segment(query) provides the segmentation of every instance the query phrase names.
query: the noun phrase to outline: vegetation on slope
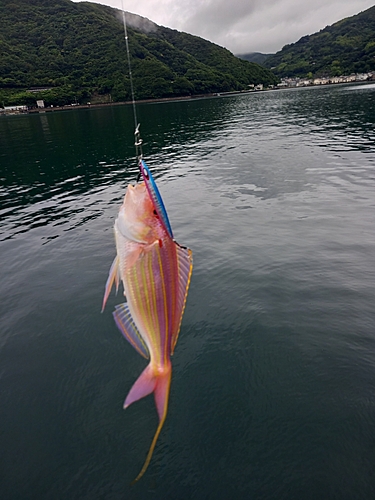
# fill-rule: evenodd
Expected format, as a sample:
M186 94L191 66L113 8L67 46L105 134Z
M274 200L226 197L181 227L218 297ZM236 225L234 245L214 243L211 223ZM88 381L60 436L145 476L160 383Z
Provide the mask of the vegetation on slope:
M279 77L290 76L308 77L315 76L336 76L345 74L375 71L375 6L357 15L342 20L310 36L304 36L296 43L287 45L273 56L266 59L264 65L273 70Z
M242 59L246 60L250 62L254 62L261 65L264 65L265 60L271 56L275 54L271 53L267 53L253 52L249 52L251 53L241 54L237 54L235 55L241 59Z
M93 96L109 95L113 101L130 100L130 89L123 28L119 11L102 5L85 2L75 4L69 0L0 0L0 104L32 104L37 99L44 99L46 104L60 105L76 101L92 100ZM129 15L130 25L128 31L134 87L137 99L169 97L247 89L249 84L263 83L269 85L278 82L272 72L255 64L240 60L227 50L200 38L161 27L139 16ZM36 95L25 91L31 87L50 87Z

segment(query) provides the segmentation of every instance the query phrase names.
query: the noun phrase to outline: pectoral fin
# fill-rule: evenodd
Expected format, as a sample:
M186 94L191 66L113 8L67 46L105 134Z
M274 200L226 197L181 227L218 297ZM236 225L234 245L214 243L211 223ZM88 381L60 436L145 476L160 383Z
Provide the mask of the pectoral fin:
M105 288L105 292L102 305L102 313L104 309L106 304L106 303L114 282L116 283L116 293L117 293L119 285L120 279L120 275L119 260L117 255L114 259L110 269L108 278L106 284Z

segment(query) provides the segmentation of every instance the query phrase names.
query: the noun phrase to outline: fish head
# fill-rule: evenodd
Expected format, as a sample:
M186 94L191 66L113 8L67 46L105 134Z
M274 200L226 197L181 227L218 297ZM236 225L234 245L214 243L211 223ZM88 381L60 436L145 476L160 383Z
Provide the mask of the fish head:
M155 209L154 204L151 198L144 182L133 185L129 185L126 191L123 203L120 209L118 218L116 222L116 227L124 237L131 241L143 244L150 244L163 237L164 230L163 226Z

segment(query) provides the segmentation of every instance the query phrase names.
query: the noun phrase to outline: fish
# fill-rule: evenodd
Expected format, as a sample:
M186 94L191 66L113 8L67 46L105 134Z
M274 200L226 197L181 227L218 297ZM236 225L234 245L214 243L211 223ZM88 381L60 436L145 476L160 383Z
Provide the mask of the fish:
M149 363L131 388L124 402L124 409L141 398L153 393L159 421L154 437L142 468L133 483L139 480L147 469L167 415L172 372L171 356L173 355L179 334L193 268L192 252L189 248L182 246L174 240L172 230L162 198L151 173L145 162L142 159L139 166L142 182L128 185L114 228L117 254L112 264L106 284L102 307L103 311L114 283L117 291L122 282L126 302L116 306L113 316L119 330L140 355L149 360Z

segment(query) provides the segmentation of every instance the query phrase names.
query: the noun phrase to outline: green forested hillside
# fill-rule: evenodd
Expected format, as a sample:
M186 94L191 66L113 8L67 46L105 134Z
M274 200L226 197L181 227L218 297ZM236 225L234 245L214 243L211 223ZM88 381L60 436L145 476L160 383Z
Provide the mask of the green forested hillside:
M35 103L36 98L43 98L47 104L64 104L73 100L90 100L93 96L110 95L113 102L130 99L130 90L123 28L120 12L109 7L86 2L74 3L69 0L0 0L0 103ZM166 97L247 89L249 84L263 83L267 85L276 83L277 79L269 70L237 58L227 50L200 38L159 26L139 16L129 15L130 25L128 29L134 87L137 99ZM52 89L36 94L24 91L31 87L49 87Z
M251 53L241 54L236 54L236 56L242 59L246 60L250 62L254 62L259 64L262 65L264 64L265 60L275 54L267 53L269 54L257 52L249 52Z
M375 70L375 6L369 9L349 18L344 19L310 36L305 36L294 44L286 45L283 49L267 59L264 63L266 67L271 68L279 76L335 76L346 74L371 71Z

